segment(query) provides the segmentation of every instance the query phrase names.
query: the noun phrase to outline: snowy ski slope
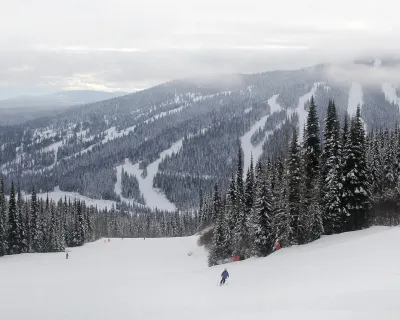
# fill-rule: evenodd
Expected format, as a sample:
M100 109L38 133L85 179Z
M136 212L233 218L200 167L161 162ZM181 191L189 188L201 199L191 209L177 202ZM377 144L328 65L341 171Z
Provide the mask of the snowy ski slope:
M179 152L182 146L183 138L173 144L171 147L161 152L158 159L151 163L147 167L147 176L143 178L142 176L143 170L139 168L140 163L133 164L126 158L124 164L116 167L117 171L117 181L115 185L115 193L122 196L121 176L122 168L129 174L135 175L138 180L140 190L146 202L147 206L153 209L159 209L169 211L175 211L176 207L173 203L169 201L165 195L158 189L153 187L153 180L158 171L158 166L166 157ZM125 202L136 203L131 199L122 198Z
M350 319L375 320L400 319L400 256L399 252L400 228L375 227L367 230L327 237L308 245L283 249L265 258L257 258L226 265L231 276L226 287L218 287L219 276L225 266L206 267L206 253L196 245L197 237L161 239L112 239L110 243L105 243L101 240L83 247L70 249L70 259L66 261L64 253L44 254L26 254L0 258L0 313L2 319L11 320L40 319L65 320L131 320L135 319L212 320L274 319L283 320L343 320Z

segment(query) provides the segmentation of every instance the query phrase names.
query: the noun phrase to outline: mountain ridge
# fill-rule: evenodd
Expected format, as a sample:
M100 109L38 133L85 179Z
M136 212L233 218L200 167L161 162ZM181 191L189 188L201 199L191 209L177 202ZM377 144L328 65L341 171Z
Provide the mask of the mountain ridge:
M224 190L234 169L237 148L242 144L241 139L253 129L247 150L257 148L260 160L285 154L293 127L302 128L307 115L307 105L312 94L315 98L322 130L329 99L334 99L341 119L361 105L363 121L369 131L385 127L393 128L400 119L399 105L394 98L399 96L398 83L390 83L390 95L380 78L365 85L352 79L332 79L329 75L329 65L317 65L313 67L290 71L276 71L247 75L217 76L207 80L174 80L142 91L111 99L71 108L60 114L50 118L33 120L23 125L0 129L1 170L5 176L7 185L12 180L19 180L24 190L30 190L34 183L49 192L58 186L61 190L78 193L88 197L115 201L116 205L122 205L123 199L129 199L133 205L142 199L141 179L145 179L147 167L162 157L153 179L153 187L180 210L195 208L199 204L200 190L208 191L217 180ZM127 162L138 166L139 171L131 172L122 178L117 172L117 167ZM162 153L182 139L182 145L179 150L161 157ZM367 74L373 74L377 68L373 65L364 65ZM269 103L274 95L276 104L273 109ZM122 184L118 195L115 191L117 182ZM264 116L265 122L253 128ZM380 66L392 65L384 60Z

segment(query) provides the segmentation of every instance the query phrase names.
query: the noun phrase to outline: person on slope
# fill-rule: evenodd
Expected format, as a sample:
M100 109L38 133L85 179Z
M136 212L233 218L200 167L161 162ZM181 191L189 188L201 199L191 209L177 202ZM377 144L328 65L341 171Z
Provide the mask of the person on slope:
M220 285L226 284L225 283L226 279L229 278L229 274L226 268L225 268L222 274L221 273L222 280L221 278Z

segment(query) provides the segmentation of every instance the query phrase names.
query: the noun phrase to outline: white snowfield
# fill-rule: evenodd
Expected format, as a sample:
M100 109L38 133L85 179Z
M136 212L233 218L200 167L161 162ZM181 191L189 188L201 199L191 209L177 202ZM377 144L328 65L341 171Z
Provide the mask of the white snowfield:
M327 237L308 245L283 249L265 258L257 258L210 268L206 264L206 252L195 244L198 237L159 239L111 239L110 243L101 240L83 247L69 249L69 260L65 259L65 253L27 254L0 258L0 313L2 319L11 320L41 319L64 320L154 320L158 319L175 320L241 320L245 319L258 320L272 319L283 320L398 320L400 315L400 256L399 252L400 228L375 227L367 230ZM218 283L224 267L228 268L230 278L227 286L219 287Z

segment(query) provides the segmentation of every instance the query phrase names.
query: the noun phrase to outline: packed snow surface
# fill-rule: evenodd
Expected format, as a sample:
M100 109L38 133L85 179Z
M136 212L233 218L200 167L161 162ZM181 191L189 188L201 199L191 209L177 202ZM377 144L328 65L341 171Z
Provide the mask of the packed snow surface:
M106 243L102 240L81 247L68 249L70 258L65 260L65 253L25 254L0 258L0 307L2 319L13 320L38 319L67 320L130 320L134 319L147 320L163 319L170 320L229 320L257 319L302 320L387 320L398 319L400 312L400 257L399 253L400 228L375 227L362 231L326 237L311 244L282 249L266 258L255 258L222 266L208 268L204 249L196 246L197 237L157 239L113 239ZM224 267L228 268L230 278L224 287L217 286Z
M166 196L159 190L153 187L153 177L157 174L159 165L164 159L167 155L171 155L174 153L178 153L182 146L183 138L173 144L170 148L165 150L161 152L158 159L147 166L147 176L143 178L142 173L144 172L139 167L139 163L133 164L127 159L124 165L123 164L124 169L127 173L135 175L137 177L139 184L139 188L145 200L147 206L153 209L157 209L156 208L168 211L176 211L176 206L166 198ZM120 186L116 185L116 191L120 192Z
M276 94L269 99L268 103L270 107L270 113L267 115L262 117L260 120L253 124L249 131L244 134L241 138L241 145L243 150L244 158L244 174L250 166L251 156L253 156L254 166L262 154L262 148L266 140L273 131L268 131L265 135L263 140L255 146L251 143L251 138L255 132L264 127L268 119L274 112L278 112L282 110L281 106L277 103L277 99L280 94Z
M349 93L348 103L348 107L347 111L350 116L354 116L356 114L357 108L359 105L361 109L363 105L363 93L361 84L354 81L351 85Z
M298 102L297 112L299 120L299 141L300 143L303 139L303 132L304 126L306 122L308 114L308 109L306 109L306 103L310 101L312 96L315 96L315 94L319 86L323 84L323 82L317 82L319 83L314 83L314 84L311 90L307 93L299 98L299 104Z

